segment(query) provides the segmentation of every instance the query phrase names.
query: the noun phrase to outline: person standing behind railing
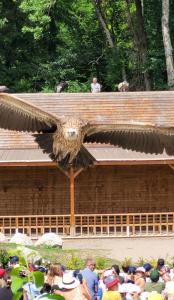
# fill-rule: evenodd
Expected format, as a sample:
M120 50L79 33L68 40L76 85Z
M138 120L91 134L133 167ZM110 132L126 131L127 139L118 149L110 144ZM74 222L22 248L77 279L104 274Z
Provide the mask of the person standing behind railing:
M91 92L93 93L97 93L101 92L101 85L97 82L97 78L94 77L92 82L91 85Z

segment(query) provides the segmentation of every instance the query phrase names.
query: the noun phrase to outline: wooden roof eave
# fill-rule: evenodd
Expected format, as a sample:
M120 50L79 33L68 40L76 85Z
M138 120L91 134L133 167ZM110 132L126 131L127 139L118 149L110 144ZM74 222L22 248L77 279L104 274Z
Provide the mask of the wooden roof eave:
M146 165L174 165L174 159L164 160L160 159L162 160L144 160L118 161L113 160L115 161L110 160L96 161L94 164L94 166L127 166ZM48 161L36 162L29 161L27 162L0 162L0 167L47 167L54 168L58 167L56 162L46 162Z

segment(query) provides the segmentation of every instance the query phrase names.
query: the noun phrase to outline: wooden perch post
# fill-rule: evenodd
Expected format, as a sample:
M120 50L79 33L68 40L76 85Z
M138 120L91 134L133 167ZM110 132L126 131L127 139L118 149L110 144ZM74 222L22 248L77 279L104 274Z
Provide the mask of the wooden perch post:
M75 232L75 189L74 182L75 180L74 171L72 167L70 169L70 178L69 176L70 180L70 235L73 236L74 236Z

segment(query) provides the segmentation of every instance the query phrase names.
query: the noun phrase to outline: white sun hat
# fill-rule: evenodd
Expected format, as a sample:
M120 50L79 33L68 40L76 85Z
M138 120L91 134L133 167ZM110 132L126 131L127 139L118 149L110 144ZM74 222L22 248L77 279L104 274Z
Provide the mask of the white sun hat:
M65 273L63 276L62 281L59 285L60 288L68 289L72 289L77 287L77 285L78 287L80 283L74 276L73 278L72 273L68 272L70 273Z
M135 272L138 272L145 273L146 271L144 267L138 267Z

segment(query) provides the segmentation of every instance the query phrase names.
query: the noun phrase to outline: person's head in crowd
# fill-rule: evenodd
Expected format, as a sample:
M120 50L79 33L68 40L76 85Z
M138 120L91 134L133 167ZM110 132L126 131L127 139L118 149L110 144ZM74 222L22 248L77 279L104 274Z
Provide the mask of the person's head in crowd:
M165 265L160 269L160 274L164 282L167 282L171 280L170 274L170 270L169 266Z
M120 269L118 265L112 265L111 269L112 269L115 274L119 276L120 272Z
M145 272L149 272L152 268L152 265L149 263L145 263L143 266L145 270Z
M83 284L83 278L82 274L81 274L79 269L75 270L73 273L73 277L74 277L79 280L80 284Z
M122 284L121 286L120 284L118 290L121 295L122 295L122 299L131 300L138 299L142 299L140 298L139 298L141 293L141 289L138 285L134 284Z
M86 263L86 267L88 268L93 272L95 270L96 264L94 260L90 259L88 259Z
M92 81L95 85L98 81L96 77L94 77Z
M64 272L63 273L62 265L59 263L55 264L50 265L49 270L49 276L53 277L56 276L62 277Z
M117 290L118 288L119 281L118 276L117 278L114 274L112 275L111 275L107 277L104 279L104 283L107 289L113 291Z
M75 288L79 286L80 283L79 280L74 277L72 273L68 272L70 273L67 273L63 274L61 286L60 284L60 287L62 289L70 290Z
M19 265L19 257L17 256L12 256L11 258L10 256L10 260L9 264L10 262L10 267L15 268L13 267L18 267Z
M127 274L129 274L126 276L128 276L126 280L127 283L132 283L133 285L135 277L136 267L134 266L129 266Z
M136 280L140 278L144 278L145 276L145 268L143 267L140 267L136 268L135 274L135 278Z
M150 273L150 277L151 281L155 283L159 281L160 274L158 270L152 270Z
M129 266L127 265L122 265L122 269L125 274L127 274L129 270Z
M161 270L161 269L165 264L165 263L164 259L160 258L159 258L157 262L157 267L155 267L159 270Z
M152 269L152 265L149 263L145 263L143 266L145 270L145 277L149 277L150 276L150 272Z
M137 267L135 273L136 274L140 274L141 276L145 276L144 275L146 271L144 267Z
M168 265L163 265L160 270L160 271L162 274L166 273L170 273L170 269Z
M130 274L131 276L131 274L135 275L136 271L136 267L134 266L129 266L128 269L128 274Z

